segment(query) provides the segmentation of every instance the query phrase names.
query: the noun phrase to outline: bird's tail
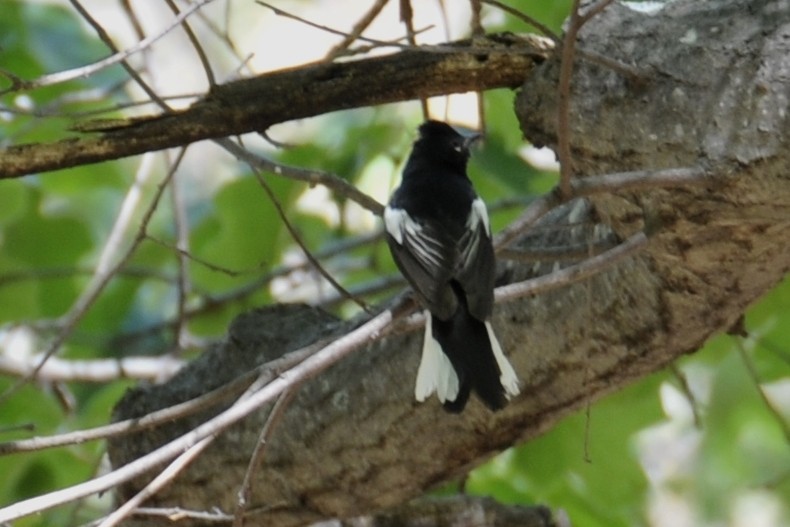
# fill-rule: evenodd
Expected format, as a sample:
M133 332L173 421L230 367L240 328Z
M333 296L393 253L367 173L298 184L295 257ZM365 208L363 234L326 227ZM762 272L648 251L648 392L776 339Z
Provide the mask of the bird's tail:
M490 321L484 322L472 317L462 302L453 317L446 321L431 316L430 312L426 311L426 328L421 363L418 371L415 393L417 401L423 401L435 391L446 410L456 413L464 409L471 391L475 391L484 403L492 410L501 409L511 397L519 393L518 379L512 366L505 356L495 336Z

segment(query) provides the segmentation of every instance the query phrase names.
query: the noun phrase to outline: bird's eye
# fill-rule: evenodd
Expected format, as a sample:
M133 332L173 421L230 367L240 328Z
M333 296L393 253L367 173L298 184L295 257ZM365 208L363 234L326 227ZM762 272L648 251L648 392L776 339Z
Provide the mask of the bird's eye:
M457 142L453 142L452 145L453 150L459 153L462 153L463 151L463 146L461 143Z

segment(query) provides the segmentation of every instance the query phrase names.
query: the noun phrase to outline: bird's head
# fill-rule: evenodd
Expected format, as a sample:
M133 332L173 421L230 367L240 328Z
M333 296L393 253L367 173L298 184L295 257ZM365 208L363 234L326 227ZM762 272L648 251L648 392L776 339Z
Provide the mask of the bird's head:
M462 135L455 129L446 123L440 121L428 120L419 127L419 137L415 144L415 149L442 161L465 168L467 162L470 155L470 147L480 138L479 134Z

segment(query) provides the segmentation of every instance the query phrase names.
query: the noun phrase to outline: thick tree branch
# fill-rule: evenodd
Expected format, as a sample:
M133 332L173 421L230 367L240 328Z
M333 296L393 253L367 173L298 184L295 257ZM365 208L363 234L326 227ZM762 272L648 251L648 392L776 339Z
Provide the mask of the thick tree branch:
M193 142L265 130L274 124L336 111L469 91L480 91L520 85L535 65L543 61L551 52L550 42L534 37L517 37L510 34L457 42L452 44L409 49L387 56L337 63L327 63L271 73L214 87L209 94L187 110L137 119L124 123L83 123L80 130L103 132L98 136L66 139L48 144L26 144L12 146L0 151L0 178L9 178L120 158L189 144Z

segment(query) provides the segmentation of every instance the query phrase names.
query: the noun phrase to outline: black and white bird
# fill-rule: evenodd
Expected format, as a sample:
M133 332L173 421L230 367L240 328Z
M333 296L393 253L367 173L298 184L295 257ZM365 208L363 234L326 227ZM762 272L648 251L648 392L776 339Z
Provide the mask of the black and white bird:
M428 121L419 126L419 134L403 171L401 183L383 212L388 244L398 267L411 285L426 314L426 325L422 356L416 380L415 397L421 402L435 392L447 411L457 412L463 411L472 389L491 410L498 410L520 391L517 375L501 349L489 320L492 312L495 274L495 260L487 211L484 203L476 194L466 172L470 146L478 136L464 137L445 122Z

